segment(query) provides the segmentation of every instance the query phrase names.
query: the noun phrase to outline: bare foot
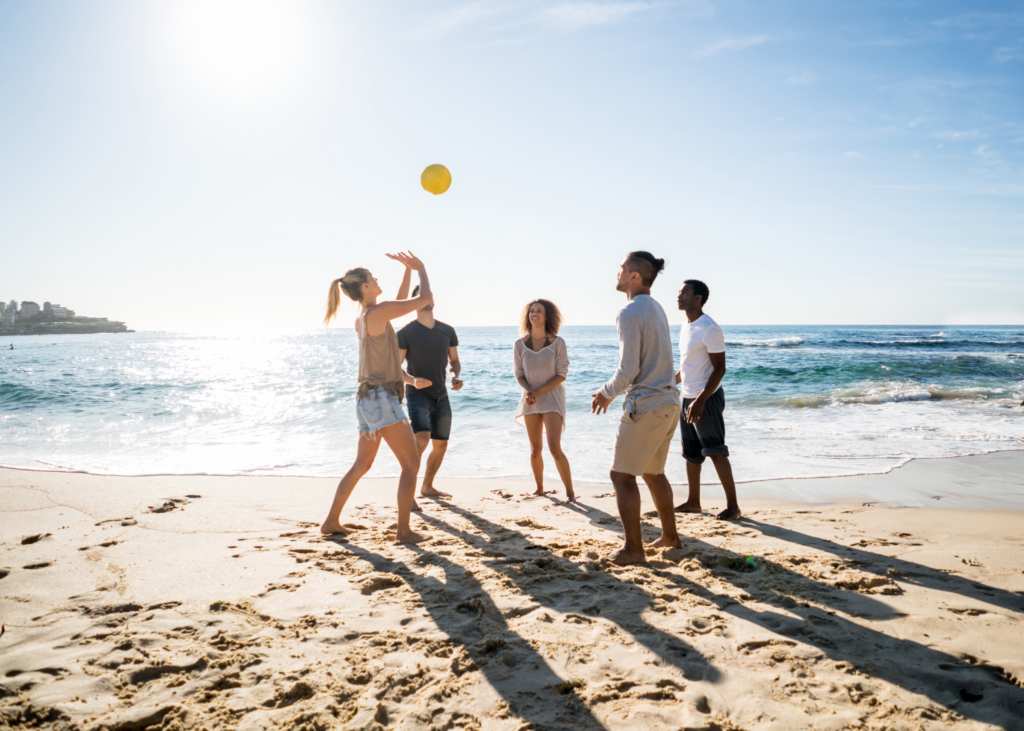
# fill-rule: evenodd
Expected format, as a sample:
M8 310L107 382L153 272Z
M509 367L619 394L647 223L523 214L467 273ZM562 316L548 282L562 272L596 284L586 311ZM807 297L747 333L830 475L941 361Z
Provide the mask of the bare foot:
M675 512L680 513L696 513L698 514L703 512L699 502L693 503L688 501L681 504L675 508Z
M421 496L430 497L435 497L449 499L453 496L442 491L438 490L432 486L425 486L427 485L421 487L420 494Z
M546 491L542 488L538 488L537 490L532 493L524 493L523 496L528 497L542 496L555 493L552 491Z
M677 535L674 541L667 540L664 535L660 538L652 543L647 544L649 548L683 548L680 540Z
M721 520L734 520L743 516L738 506L726 508L726 510L718 514L717 518Z
M614 564L621 566L639 564L647 563L645 553L642 549L637 552L628 552L623 548L613 554L604 557Z
M575 494L576 493L569 491L571 492L567 492L567 496L566 501L568 503L575 503L577 502L577 498Z
M423 512L418 504L414 499L411 509L412 512Z
M430 537L427 535L418 533L409 529L408 531L403 533L396 531L394 543L417 543L425 541Z
M336 535L334 534L348 535L354 532L354 530L343 525L336 521L325 521L319 531L324 535Z

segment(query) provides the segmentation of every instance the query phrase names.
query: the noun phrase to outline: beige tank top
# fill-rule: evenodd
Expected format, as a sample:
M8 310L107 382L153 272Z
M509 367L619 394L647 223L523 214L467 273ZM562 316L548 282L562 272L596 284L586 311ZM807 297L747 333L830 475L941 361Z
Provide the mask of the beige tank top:
M380 386L389 394L398 397L401 402L404 396L403 376L399 354L399 348L396 334L389 320L383 334L376 336L368 336L366 318L369 310L361 317L362 335L359 339L359 359L357 399L368 398L373 387Z

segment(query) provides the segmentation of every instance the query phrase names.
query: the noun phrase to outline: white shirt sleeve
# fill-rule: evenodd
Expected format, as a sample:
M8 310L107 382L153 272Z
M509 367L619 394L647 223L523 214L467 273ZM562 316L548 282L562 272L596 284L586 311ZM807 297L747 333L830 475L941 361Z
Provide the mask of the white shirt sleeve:
M516 341L513 350L513 356L514 374L517 379L525 376L525 372L522 359L522 349L521 347L522 339Z
M559 338L555 345L556 359L556 375L564 377L567 377L570 363L567 353L567 348L564 339Z
M707 349L707 353L724 353L726 349L725 346L724 334L719 325L717 323L707 328L702 339Z

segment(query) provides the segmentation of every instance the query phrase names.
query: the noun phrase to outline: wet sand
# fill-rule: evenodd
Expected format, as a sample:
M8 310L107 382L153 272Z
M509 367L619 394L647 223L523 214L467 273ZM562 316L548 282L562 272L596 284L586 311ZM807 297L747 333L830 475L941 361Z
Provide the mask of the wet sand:
M1009 509L1024 498L1024 451L975 457L914 462L887 475L740 485L744 520L725 524L706 515L678 516L683 548L652 552L647 566L618 568L600 559L622 541L614 500L608 486L578 485L579 506L524 496L533 486L524 480L436 480L452 501L424 500L412 528L430 533L429 542L410 548L389 543L396 480L364 480L343 519L365 527L348 539L323 539L317 531L336 481L308 478L120 477L0 470L0 622L0 726L55 729L744 729L1024 729L1024 513ZM645 493L645 537L657 538L657 519ZM704 508L725 508L718 486L706 487Z

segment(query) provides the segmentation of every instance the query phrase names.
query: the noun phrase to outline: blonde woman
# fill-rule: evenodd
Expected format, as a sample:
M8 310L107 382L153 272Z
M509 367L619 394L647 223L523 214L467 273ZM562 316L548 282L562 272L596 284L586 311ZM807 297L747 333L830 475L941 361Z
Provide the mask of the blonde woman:
M382 290L370 272L364 268L353 269L331 283L325 319L326 325L336 316L342 293L361 306L355 324L359 345L358 385L356 406L359 434L355 463L340 481L327 517L320 529L322 534L347 534L353 531L340 523L340 515L357 482L372 466L382 438L395 455L401 468L398 490L398 519L395 542L416 544L427 537L410 529L410 518L420 460L413 432L402 407L405 382L420 388L430 387L430 381L411 377L402 370L397 338L390 321L431 304L433 299L426 271L422 262L409 252L386 256L405 265L405 273L395 301L377 302ZM412 269L417 270L419 281L419 296L407 299Z
M561 448L561 434L565 427L566 402L564 384L568 371L569 363L565 341L557 335L561 321L560 311L552 302L544 299L537 299L524 306L521 317L520 329L523 337L517 340L514 347L514 373L524 392L515 415L516 422L526 427L531 449L530 461L536 484L535 496L545 494L543 482L542 434L546 432L548 448L564 485L568 502L576 502L569 463Z

